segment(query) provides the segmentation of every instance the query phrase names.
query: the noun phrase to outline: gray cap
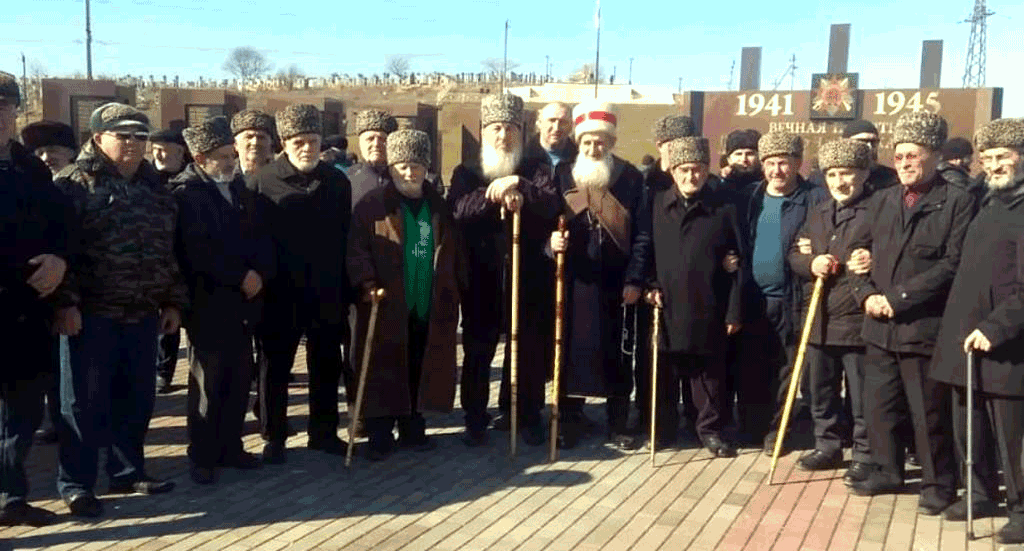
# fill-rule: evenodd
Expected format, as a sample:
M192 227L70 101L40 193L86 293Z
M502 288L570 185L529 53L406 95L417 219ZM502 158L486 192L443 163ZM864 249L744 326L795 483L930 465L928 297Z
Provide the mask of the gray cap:
M274 117L260 110L254 109L246 109L235 114L232 118L230 124L232 136L247 130L254 130L261 131L272 137L275 131L275 122Z
M1024 149L1024 118L1005 118L991 121L980 128L975 135L975 143L979 152L989 149L1003 147L1007 148Z
M219 116L189 127L183 130L183 135L190 151L193 155L200 154L205 154L226 145L233 145L233 136L228 122L225 117Z
M431 148L428 135L422 131L410 129L396 131L388 135L386 145L387 157L389 165L412 162L417 163L425 167L430 167Z
M378 131L389 134L397 130L398 127L396 119L388 112L382 110L372 109L357 112L355 120L355 134L359 135L367 131Z
M912 143L926 147L933 151L939 151L946 140L948 135L948 127L944 118L936 114L925 111L905 113L897 120L894 130L894 144Z
M667 165L670 169L685 163L702 163L706 165L710 165L710 153L708 138L701 137L688 136L674 139L668 142L668 161Z
M832 168L843 168L866 169L870 167L871 159L871 147L863 142L846 138L842 138L822 144L818 151L818 163L821 171L826 172Z
M770 157L784 155L797 158L802 158L803 154L803 139L798 135L785 132L770 132L759 137L757 150L761 160L766 159Z
M654 141L658 144L673 140L677 138L693 136L695 132L694 123L691 117L680 115L668 115L658 119L653 126Z
M129 105L114 102L103 105L94 110L90 118L90 130L95 133L100 133L122 128L142 128L149 131L149 119L144 113Z
M322 136L322 117L320 112L315 106L307 104L297 104L288 106L282 110L277 112L275 116L277 129L279 137L282 141L287 140L297 135L310 133Z
M506 93L504 94L493 94L484 97L481 103L481 127L485 127L496 122L502 122L522 126L524 117L524 103L521 97Z

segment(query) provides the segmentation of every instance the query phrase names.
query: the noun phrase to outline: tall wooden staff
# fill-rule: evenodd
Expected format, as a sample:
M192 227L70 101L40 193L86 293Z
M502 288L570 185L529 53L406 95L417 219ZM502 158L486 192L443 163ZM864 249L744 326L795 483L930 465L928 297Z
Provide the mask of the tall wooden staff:
M371 310L363 352L360 376L357 385L357 394L353 412L350 418L348 431L349 439L345 463L346 468L351 466L353 451L355 447L355 426L362 413L366 381L368 373L369 360L372 354L372 348L379 311L379 305L385 294L383 288L371 289L369 295L372 302Z
M521 216L518 209L513 213L512 244L512 279L511 302L511 320L509 336L510 342L510 402L511 430L510 455L515 456L517 448L518 418L518 337L519 315L520 260L520 246Z
M560 413L559 408L561 369L562 364L564 307L564 269L565 255L564 251L556 254L555 303L554 350L554 358L550 439L549 462L555 462L558 456L557 447L557 439ZM561 235L566 229L565 215L561 215L558 220L558 231Z
M966 374L965 378L966 402L966 447L965 470L966 493L967 511L965 541L969 542L974 539L973 522L973 422L973 404L974 386L973 382L974 368L974 351L968 351L966 358Z
M791 371L791 377L784 409L773 450L768 480L769 485L772 484L772 478L785 437L791 411L801 379L804 358L814 320L822 297L825 279L820 277L816 280L801 337L794 365Z
M657 399L658 361L658 348L659 342L661 306L659 303L658 291L654 291L654 304L652 321L651 340L652 353L651 358L651 389L650 412L650 456L651 466L655 467L656 447L656 421Z

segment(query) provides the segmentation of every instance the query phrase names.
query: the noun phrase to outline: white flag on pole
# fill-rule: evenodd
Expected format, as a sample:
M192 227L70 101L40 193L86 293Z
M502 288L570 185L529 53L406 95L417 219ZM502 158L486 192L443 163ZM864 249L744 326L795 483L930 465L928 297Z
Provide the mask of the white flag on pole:
M596 0L594 22L595 29L600 29L600 0Z

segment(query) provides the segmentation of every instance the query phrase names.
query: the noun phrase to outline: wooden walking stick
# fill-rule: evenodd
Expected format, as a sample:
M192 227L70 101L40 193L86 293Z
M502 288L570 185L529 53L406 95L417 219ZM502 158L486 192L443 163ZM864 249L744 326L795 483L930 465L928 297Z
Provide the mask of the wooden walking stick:
M769 485L773 484L772 479L788 426L789 419L797 391L800 385L804 358L814 320L822 297L825 279L819 276L815 283L809 307L807 313L795 361L791 371L791 376L785 403L773 450L768 480Z
M967 512L965 538L965 543L974 540L973 523L973 398L974 390L973 386L974 356L973 351L968 351L966 356L966 374L965 378L966 402L966 444L965 471Z
M560 381L561 377L564 311L564 269L565 255L564 251L556 254L555 301L554 350L551 421L549 461L554 462L558 459L557 442L559 419ZM565 215L561 215L558 220L558 233L564 233L566 229Z
M515 456L517 448L518 418L518 358L519 292L520 244L521 216L518 209L513 213L512 222L512 279L511 302L511 321L509 334L510 346L510 404L511 426L510 456Z
M360 374L357 386L357 393L353 412L350 418L348 430L349 444L346 453L345 467L350 467L355 446L355 426L362 413L366 381L368 373L369 361L372 354L372 348L379 311L379 305L385 294L383 288L376 288L369 291L372 304L363 353Z
M651 357L651 383L650 418L650 456L651 466L655 467L656 449L656 420L657 398L658 360L658 350L660 327L661 306L658 299L658 291L655 291L655 302L653 310L652 322L651 341L652 352Z

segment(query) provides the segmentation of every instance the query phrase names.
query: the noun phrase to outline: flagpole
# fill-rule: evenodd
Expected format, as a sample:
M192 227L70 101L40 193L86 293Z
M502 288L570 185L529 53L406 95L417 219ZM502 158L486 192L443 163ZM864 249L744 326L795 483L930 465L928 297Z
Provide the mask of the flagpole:
M505 90L505 82L507 71L507 56L508 38L509 20L506 20L505 25L504 42L504 46L503 69L501 79L501 93L504 94Z
M600 0L597 0L596 22L596 41L595 64L594 72L595 86L595 99L598 99L599 81L599 69L600 47Z

